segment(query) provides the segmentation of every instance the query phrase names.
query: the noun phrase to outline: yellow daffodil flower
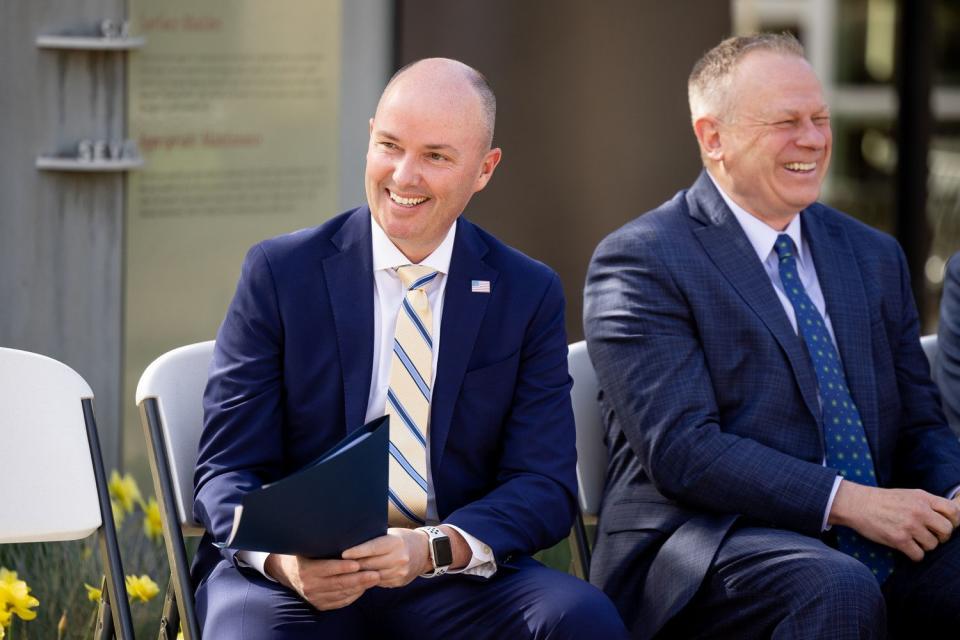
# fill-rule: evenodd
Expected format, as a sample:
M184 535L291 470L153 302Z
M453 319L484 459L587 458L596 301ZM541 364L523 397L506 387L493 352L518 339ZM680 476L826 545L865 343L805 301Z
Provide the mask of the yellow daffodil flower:
M108 486L111 499L119 503L125 513L131 513L136 505L143 503L139 489L133 476L129 473L121 476L115 469L111 475Z
M111 500L111 508L114 521L116 527L119 528L122 524L125 518L125 513L121 504L116 500Z
M84 586L86 590L88 599L93 602L99 602L102 594L101 589L90 585L85 583Z
M2 608L15 614L23 620L33 620L36 616L36 612L31 609L39 605L39 601L29 594L30 589L26 582L17 578L17 573L0 567L0 603L4 603Z
M150 600L159 593L159 586L147 575L145 574L138 577L133 575L127 576L125 581L128 594L131 600L137 600L141 602L146 602Z
M143 527L145 535L151 540L158 543L161 541L163 533L160 510L157 500L151 497L146 505L144 512L144 516Z
M10 625L12 618L12 613L6 609L6 607L3 601L0 601L0 639L2 639L4 634L4 629Z

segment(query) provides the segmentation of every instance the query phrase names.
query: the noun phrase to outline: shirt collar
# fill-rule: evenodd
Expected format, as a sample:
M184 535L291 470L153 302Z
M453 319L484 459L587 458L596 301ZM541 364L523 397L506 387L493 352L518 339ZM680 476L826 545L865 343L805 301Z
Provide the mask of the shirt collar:
M387 270L406 265L411 264L410 260L398 249L371 215L372 258L374 271ZM436 249L418 264L430 267L442 274L447 274L449 270L456 231L457 223L456 221L451 226L444 239Z
M723 199L734 215L761 261L765 262L773 250L777 237L782 233L787 234L793 241L797 251L797 256L801 264L805 264L804 249L802 238L801 215L795 216L784 231L776 230L748 212L731 199L708 171L708 175Z

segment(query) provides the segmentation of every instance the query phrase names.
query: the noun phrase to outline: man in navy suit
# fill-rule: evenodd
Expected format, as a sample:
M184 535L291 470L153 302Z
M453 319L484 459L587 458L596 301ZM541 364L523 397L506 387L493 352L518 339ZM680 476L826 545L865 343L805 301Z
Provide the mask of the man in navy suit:
M691 188L608 236L596 250L587 276L585 322L589 352L600 382L610 458L591 579L611 596L636 637L807 638L880 638L891 632L956 634L960 628L960 545L951 536L960 519L955 493L960 481L960 446L945 424L919 341L917 316L904 256L894 240L816 201L831 157L830 116L818 80L794 37L766 34L725 40L696 63L688 84L692 121L705 169Z
M576 508L575 451L561 285L554 271L504 245L460 216L473 194L485 188L501 158L501 149L491 148L496 100L483 75L457 61L431 58L404 68L390 81L371 120L365 182L368 205L349 211L318 227L263 241L248 252L234 299L219 332L204 401L205 420L196 475L195 513L207 530L195 562L196 598L205 637L228 638L581 638L598 631L603 637L627 637L611 602L594 586L536 563L529 555L566 537ZM410 510L410 527L391 526L384 535L344 551L341 558L324 560L214 548L228 537L235 507L244 493L305 466L356 427L384 414L388 403L404 404L392 369L401 350L400 318L416 318L431 347L418 382L427 398L426 463L423 517ZM430 273L408 285L400 273L412 263ZM407 305L408 288L427 300L428 315ZM391 436L407 431L391 418Z

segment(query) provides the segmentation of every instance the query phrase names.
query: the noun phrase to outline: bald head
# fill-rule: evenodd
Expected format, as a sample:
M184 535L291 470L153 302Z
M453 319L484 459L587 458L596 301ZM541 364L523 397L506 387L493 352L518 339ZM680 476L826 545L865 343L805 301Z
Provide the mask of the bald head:
M371 119L365 180L368 204L374 219L394 245L413 263L419 263L439 246L474 194L485 188L501 158L501 149L490 148L493 129L493 99L485 80L477 71L455 60L435 58L419 61L398 72L391 80L380 98L375 116Z
M478 123L482 130L486 149L492 148L496 113L496 98L485 76L475 69L459 61L447 58L426 58L411 63L401 68L391 77L382 94L377 109L377 113L391 93L399 87L411 87L415 90L429 91L432 95L460 96L473 95L476 100Z

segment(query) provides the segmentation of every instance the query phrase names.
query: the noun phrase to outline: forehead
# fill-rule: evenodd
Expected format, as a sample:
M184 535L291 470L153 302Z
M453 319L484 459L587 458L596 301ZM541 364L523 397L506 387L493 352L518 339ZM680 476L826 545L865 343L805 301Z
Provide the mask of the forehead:
M387 133L394 137L424 144L443 144L453 146L465 146L483 138L482 108L478 94L468 83L441 79L407 78L401 77L385 92L378 106L373 125L374 132Z
M826 106L821 85L809 63L804 58L766 51L756 51L745 56L733 71L729 87L730 106L733 111L742 114L776 112L792 112L809 113L824 110Z

